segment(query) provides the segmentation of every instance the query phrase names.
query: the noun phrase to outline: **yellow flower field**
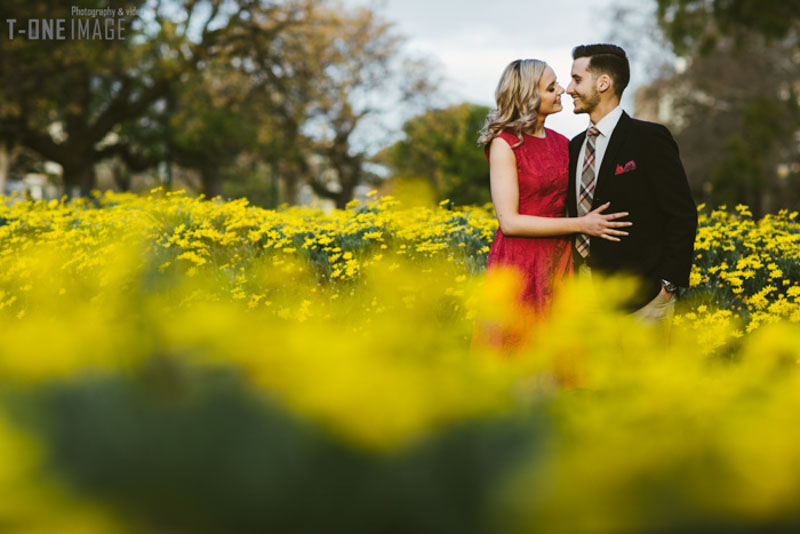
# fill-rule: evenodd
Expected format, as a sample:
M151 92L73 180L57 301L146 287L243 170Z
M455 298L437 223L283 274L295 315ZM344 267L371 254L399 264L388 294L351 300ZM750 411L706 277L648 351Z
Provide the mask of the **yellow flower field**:
M800 523L800 476L795 475L800 409L800 227L793 212L753 221L745 207L701 212L692 284L670 328L642 326L613 308L630 287L625 279L567 284L548 323L537 325L532 344L514 357L469 345L475 321L511 322L518 313L513 301L516 273L483 274L486 255L497 225L488 208L405 208L387 197L328 213L312 208L259 209L242 200L221 203L155 190L146 196L108 193L69 203L7 200L0 208L0 448L0 487L9 498L0 503L0 525L8 532L266 532L531 532L758 531L766 525L790 528Z

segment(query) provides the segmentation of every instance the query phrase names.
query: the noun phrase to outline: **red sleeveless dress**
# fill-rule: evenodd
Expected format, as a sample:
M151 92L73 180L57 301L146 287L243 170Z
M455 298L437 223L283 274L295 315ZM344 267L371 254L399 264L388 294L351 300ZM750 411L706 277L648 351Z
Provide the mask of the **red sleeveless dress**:
M517 269L522 278L523 284L518 301L529 314L525 319L521 318L517 327L503 333L502 346L516 345L526 336L533 325L531 319L541 318L548 314L555 289L561 280L572 273L571 247L574 237L569 235L546 237L517 237L505 236L498 228L487 258L487 273L500 267ZM519 187L519 214L545 217L565 217L568 182L568 139L562 135L546 128L546 135L542 138L523 134L523 143L512 149L515 155ZM517 136L509 131L498 135L512 147L519 142Z

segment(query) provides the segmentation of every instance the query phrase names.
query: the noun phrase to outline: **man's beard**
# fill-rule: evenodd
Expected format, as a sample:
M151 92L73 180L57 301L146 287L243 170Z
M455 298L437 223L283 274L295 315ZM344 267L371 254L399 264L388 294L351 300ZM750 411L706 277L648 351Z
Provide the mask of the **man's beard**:
M590 95L585 95L578 93L579 100L577 101L583 106L579 109L577 105L574 110L575 113L591 113L596 108L600 101L600 97L599 92L595 89L593 89Z

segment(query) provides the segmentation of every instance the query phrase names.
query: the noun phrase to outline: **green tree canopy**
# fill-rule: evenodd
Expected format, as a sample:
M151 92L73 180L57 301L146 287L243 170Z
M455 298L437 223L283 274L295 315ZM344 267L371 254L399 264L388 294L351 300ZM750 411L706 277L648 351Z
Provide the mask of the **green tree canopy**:
M746 40L750 31L769 38L784 38L800 19L800 0L765 1L761 0L656 0L658 20L678 53L682 54L694 49L706 54L717 45L721 38L732 37L740 41Z
M347 8L331 0L287 0L254 2L250 0L180 0L172 2L139 2L126 7L138 10L124 19L125 40L68 39L63 41L0 37L0 76L13 82L0 85L0 140L11 146L22 146L62 166L66 192L85 194L95 186L94 165L111 157L123 162L129 170L142 171L161 163L197 171L208 197L222 192L220 180L243 155L251 169L268 167L270 176L281 177L286 200L294 202L299 184L308 183L318 195L344 206L353 196L356 185L365 179L364 163L382 129L379 118L409 105L413 106L432 91L425 62L411 62L401 51L402 38L371 8ZM0 19L62 18L71 21L70 7L56 0L32 3L21 0L9 0L0 6ZM80 7L103 8L99 0Z
M439 200L449 199L456 204L482 204L490 201L489 170L484 152L477 144L478 133L482 126L489 111L489 107L465 103L442 109L432 110L409 120L403 126L404 139L383 150L375 159L387 166L394 177L423 179L431 184Z
M800 1L764 2L745 0L656 0L652 31L662 30L666 40L682 58L682 68L673 71L637 93L637 98L658 103L659 120L667 123L672 129L680 146L683 160L698 199L711 204L748 204L756 216L781 208L795 207L800 194L792 184L800 174L800 153L796 141L800 116L800 56L797 52L800 41Z
M186 0L167 7L159 4L153 9L141 0L125 7L136 8L138 14L123 17L124 39L96 40L92 39L34 40L19 36L11 39L5 34L0 42L0 77L15 82L1 84L0 95L4 104L0 111L0 136L30 149L62 166L64 184L68 192L79 190L84 194L95 185L94 164L109 157L119 156L132 168L143 169L157 162L141 158L145 153L132 145L130 140L121 135L120 127L134 125L165 98L168 93L195 76L215 49L234 36L233 31L249 24L255 9L269 13L279 9L274 6L257 7L246 1L224 3L220 0L205 2ZM31 19L72 19L69 5L55 0L33 3L22 0L11 0L2 4L0 19L16 19L20 25ZM176 9L184 16L174 19L164 15ZM94 1L80 7L103 8L102 2Z

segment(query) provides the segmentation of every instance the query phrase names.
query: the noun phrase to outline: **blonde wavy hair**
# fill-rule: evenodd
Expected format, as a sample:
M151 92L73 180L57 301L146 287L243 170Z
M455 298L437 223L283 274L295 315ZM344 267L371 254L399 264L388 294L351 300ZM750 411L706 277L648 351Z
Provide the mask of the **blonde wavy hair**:
M545 62L535 59L513 60L504 70L495 91L496 107L487 116L486 121L478 141L479 145L486 145L504 130L511 130L520 141L511 148L519 146L523 141L522 133L531 132L535 129L539 107L541 101L538 88L541 77L547 66Z

